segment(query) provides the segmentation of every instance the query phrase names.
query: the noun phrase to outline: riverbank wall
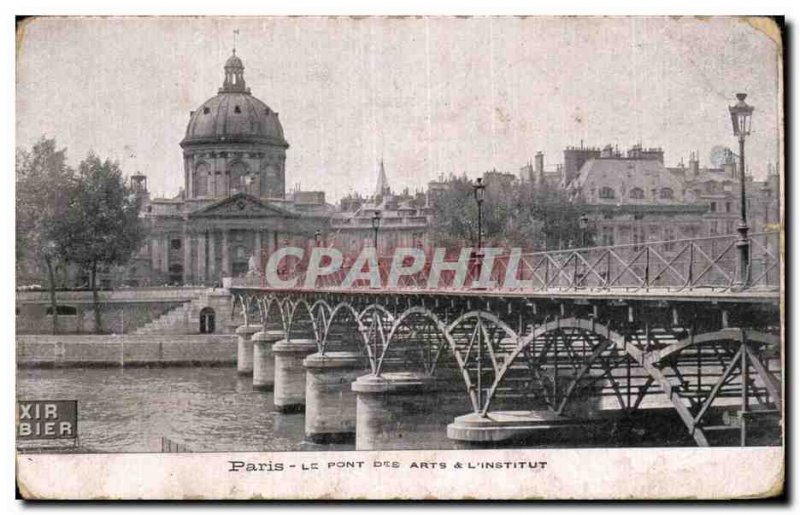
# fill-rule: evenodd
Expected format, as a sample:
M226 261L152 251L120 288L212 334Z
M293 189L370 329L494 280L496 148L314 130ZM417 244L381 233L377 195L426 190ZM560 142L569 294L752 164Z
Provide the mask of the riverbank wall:
M41 367L46 368L73 367L131 367L154 366L230 366L236 364L237 341L235 335L221 334L197 335L16 335L16 361L19 368Z
M199 317L200 310L207 307L213 310L216 320L216 332L225 332L225 324L232 315L232 300L228 291L220 288L215 289L191 287L154 287L150 288L132 288L98 292L102 334L126 334L137 333L139 329L163 319L171 313L181 314L177 324L158 332L177 334L200 334ZM96 333L93 297L91 291L57 291L56 298L58 320L57 335L82 334L91 335ZM49 291L18 291L16 295L16 334L52 334L53 317Z

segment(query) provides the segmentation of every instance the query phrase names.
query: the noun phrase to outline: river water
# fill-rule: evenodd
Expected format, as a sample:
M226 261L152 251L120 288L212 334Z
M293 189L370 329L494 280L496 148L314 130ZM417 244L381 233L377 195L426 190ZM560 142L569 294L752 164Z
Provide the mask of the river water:
M183 450L192 452L354 450L354 443L316 444L304 440L304 414L284 414L273 411L272 393L252 391L252 378L239 376L233 367L177 367L173 368L101 368L21 369L17 371L17 400L77 400L79 444L75 452L162 452L162 444L165 438ZM586 426L576 435L552 431L546 440L537 435L537 441L517 442L511 446L539 447L695 446L674 410L657 417L648 412L637 420L611 424ZM446 427L456 416L468 413L470 409L465 392L437 393L432 412L420 415L418 429L404 436L403 449L452 449L464 446L447 438ZM781 438L766 433L762 439L755 434L751 445L775 445ZM728 445L737 445L735 437Z
M354 450L354 443L318 445L304 440L304 414L284 414L273 411L273 393L252 391L252 377L241 377L233 367L177 368L106 368L22 369L17 372L17 400L39 400L78 399L78 431L81 449L93 452L161 452L163 436L192 452L336 450ZM440 429L432 428L408 437L408 446L412 449L451 449L456 445L445 436L446 426L455 416L468 412L466 408L431 413Z

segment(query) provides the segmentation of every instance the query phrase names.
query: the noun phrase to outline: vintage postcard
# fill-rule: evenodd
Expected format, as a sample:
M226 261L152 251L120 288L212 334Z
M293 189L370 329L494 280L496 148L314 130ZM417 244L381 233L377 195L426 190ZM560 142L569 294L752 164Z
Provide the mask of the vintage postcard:
M444 16L384 17L54 17L18 18L16 38L16 475L18 494L23 499L718 499L774 497L784 491L784 74L783 19L763 17L646 17Z

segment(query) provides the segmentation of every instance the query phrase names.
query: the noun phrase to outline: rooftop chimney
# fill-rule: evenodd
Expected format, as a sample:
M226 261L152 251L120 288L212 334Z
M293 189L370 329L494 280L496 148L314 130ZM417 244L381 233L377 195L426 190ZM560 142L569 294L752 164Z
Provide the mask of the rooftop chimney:
M689 161L689 171L692 176L696 176L699 175L699 161L696 153L692 152L691 151Z

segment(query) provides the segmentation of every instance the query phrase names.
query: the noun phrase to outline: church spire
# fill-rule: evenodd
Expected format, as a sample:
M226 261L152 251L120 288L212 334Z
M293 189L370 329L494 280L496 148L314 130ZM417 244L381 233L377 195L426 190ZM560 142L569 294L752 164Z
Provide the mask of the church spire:
M378 196L382 196L390 193L390 189L386 175L383 159L381 159L379 168L377 181L375 195Z

